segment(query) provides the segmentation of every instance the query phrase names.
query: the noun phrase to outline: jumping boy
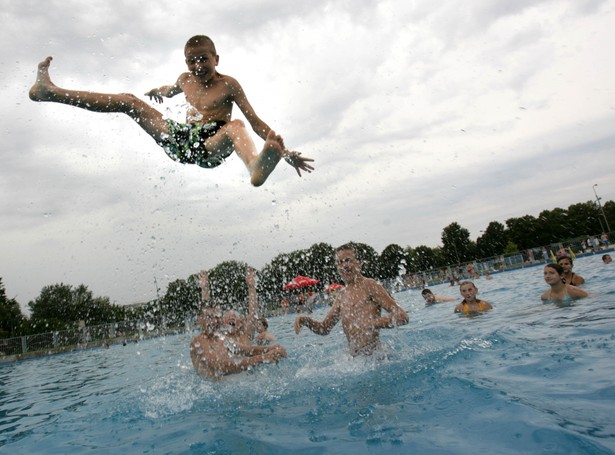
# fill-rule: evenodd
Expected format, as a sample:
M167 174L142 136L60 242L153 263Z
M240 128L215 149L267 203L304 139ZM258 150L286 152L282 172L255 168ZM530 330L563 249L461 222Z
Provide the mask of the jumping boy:
M167 97L172 97L183 92L191 107L187 113L187 124L179 123L169 119L165 120L160 112L132 94L105 94L86 91L69 90L58 87L50 80L49 69L52 57L48 57L38 65L37 80L28 94L33 101L45 101L65 104L96 112L125 113L138 123L165 151L170 158L181 163L196 164L205 168L218 167L234 150L242 160L250 173L252 185L257 186L263 185L282 157L301 175L301 171L311 172L314 168L308 163L314 161L296 152L290 152L285 149L283 139L256 115L241 86L234 78L216 72L219 59L213 41L206 36L198 35L189 39L184 48L185 60L189 71L181 74L174 85L169 85L151 90L144 95L160 103ZM231 120L233 103L237 105L248 121L255 133L265 141L262 151L258 153L247 129L241 120Z

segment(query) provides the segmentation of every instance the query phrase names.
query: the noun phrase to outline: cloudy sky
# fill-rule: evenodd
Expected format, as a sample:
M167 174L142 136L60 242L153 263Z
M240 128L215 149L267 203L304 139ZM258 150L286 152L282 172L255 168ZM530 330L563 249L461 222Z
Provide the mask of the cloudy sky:
M321 240L335 246L350 240L371 244L379 252L389 244L438 246L442 229L454 220L469 229L474 240L489 223L594 199L593 184L604 201L615 198L612 155L615 148L615 2L598 0L466 0L433 2L429 0L330 1L268 0L185 1L174 11L169 1L0 1L2 150L0 157L0 274L9 297L15 297L24 308L49 283L85 284L98 296L107 296L120 305L156 297L155 278L163 292L168 282L230 259L246 261L259 269L279 253L306 248ZM283 162L262 188L251 188L244 165L234 156L214 171L176 164L130 118L117 114L97 114L58 104L32 102L26 97L39 61L52 54L51 78L61 87L141 95L152 88L171 83L185 70L183 44L193 34L208 34L216 43L220 59L218 70L238 79L259 116L284 136L287 146L315 159L316 172L300 178ZM168 117L182 120L186 102L180 94L160 107Z

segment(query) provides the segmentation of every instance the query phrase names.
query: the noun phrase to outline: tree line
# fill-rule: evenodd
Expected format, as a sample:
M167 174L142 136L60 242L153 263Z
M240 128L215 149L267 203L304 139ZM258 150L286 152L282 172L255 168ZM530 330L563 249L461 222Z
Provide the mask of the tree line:
M609 201L603 205L604 216L593 201L570 205L567 209L557 208L543 211L536 217L529 215L507 219L505 223L491 221L477 239L472 241L468 230L455 221L444 228L441 235L442 246L431 247L423 245L414 247L389 244L379 255L373 247L362 243L353 243L363 264L363 272L366 276L382 280L394 279L403 274L411 274L564 241L591 235L598 235L606 230L605 226L615 226L615 202ZM109 297L95 297L85 284L74 286L62 283L43 287L38 297L28 303L30 318L22 314L18 301L7 297L4 285L0 277L0 338L4 338L74 328L80 320L88 326L127 320L138 320L157 325L180 326L197 312L201 304L196 274L169 283L163 296L136 306L123 306L111 303ZM317 243L307 249L279 254L259 271L257 290L262 311L278 310L281 300L301 291L281 291L284 285L298 275L310 276L321 280L312 290L319 291L329 284L340 282L334 263L334 247L326 243ZM230 260L221 263L209 271L212 303L244 312L247 299L247 288L244 277L248 263Z

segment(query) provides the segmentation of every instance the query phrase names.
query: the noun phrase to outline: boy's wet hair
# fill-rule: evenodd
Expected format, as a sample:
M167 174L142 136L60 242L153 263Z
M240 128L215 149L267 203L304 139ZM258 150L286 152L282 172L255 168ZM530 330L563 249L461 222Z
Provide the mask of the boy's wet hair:
M349 250L353 252L356 259L357 258L358 260L358 253L356 248L354 244L352 243L347 243L345 244L340 246L335 250L336 254L337 252Z
M199 46L204 45L210 46L214 54L218 54L217 53L214 42L206 35L195 35L188 40L185 45L185 49L189 47L195 47Z
M421 293L423 297L424 296L428 294L433 294L433 292L429 289L423 289Z

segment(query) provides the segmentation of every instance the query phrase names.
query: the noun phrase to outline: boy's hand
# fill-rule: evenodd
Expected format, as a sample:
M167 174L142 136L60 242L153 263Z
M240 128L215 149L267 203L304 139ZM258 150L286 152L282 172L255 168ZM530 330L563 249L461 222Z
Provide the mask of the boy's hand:
M199 286L201 290L201 298L203 302L209 302L211 299L209 284L209 280L208 273L205 269L197 274L197 278Z
M159 90L160 89L153 89L145 93L145 96L148 96L152 101L152 99L159 103L163 103L163 97Z
M297 335L300 333L303 324L303 320L306 319L302 316L298 316L295 321L295 331Z
M245 276L248 287L250 287L254 288L256 285L256 271L253 267L248 267L246 270L246 276Z
M295 168L299 176L301 177L301 169L305 172L310 173L315 168L307 163L315 161L314 160L306 157L301 156L301 152L289 151L285 151L285 155L284 158L286 162Z

